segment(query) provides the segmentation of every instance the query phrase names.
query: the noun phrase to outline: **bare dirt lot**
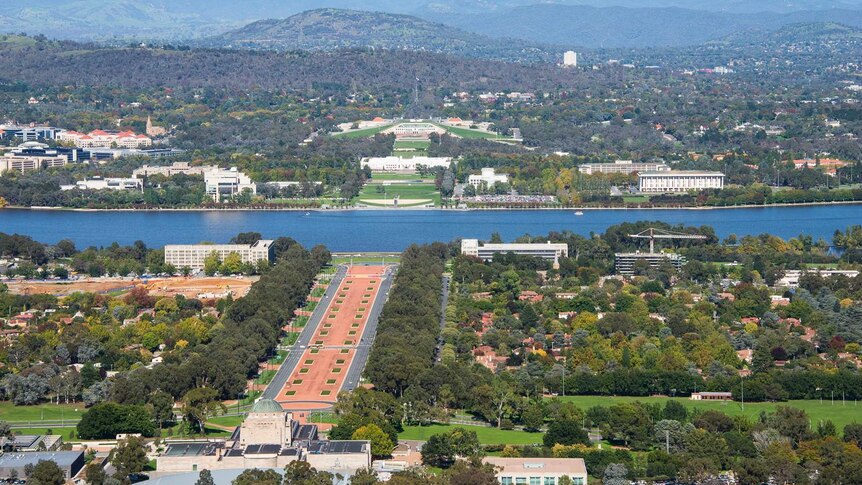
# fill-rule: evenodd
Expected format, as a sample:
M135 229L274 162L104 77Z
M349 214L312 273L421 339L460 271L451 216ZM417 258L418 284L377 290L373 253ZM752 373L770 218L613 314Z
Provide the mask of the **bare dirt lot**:
M180 294L190 298L219 298L225 296L227 291L231 291L234 298L245 296L252 284L260 278L256 277L221 277L187 278L181 277L152 279L146 280L125 278L89 278L71 281L16 281L6 282L11 293L18 294L51 294L59 296L66 296L76 292L109 293L127 291L138 285L145 285L153 296L172 296Z

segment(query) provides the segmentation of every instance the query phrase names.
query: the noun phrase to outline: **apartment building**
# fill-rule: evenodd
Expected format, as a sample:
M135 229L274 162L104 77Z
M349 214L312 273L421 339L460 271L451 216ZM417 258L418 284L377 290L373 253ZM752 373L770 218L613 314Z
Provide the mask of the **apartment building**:
M725 176L722 172L698 171L672 171L663 171L643 172L639 174L639 190L644 193L674 193L705 190L710 189L723 189Z
M564 243L487 243L480 245L478 239L462 239L461 250L462 254L480 258L487 261L493 259L494 254L501 253L515 253L515 254L539 257L550 260L557 260L562 257L568 257L568 245Z
M618 160L613 163L587 163L578 166L579 173L590 175L600 173L610 174L611 173L622 173L627 174L645 172L661 172L670 171L671 169L668 165L662 162L634 162L631 160Z
M214 244L178 245L166 245L164 249L166 264L170 264L179 269L184 267L188 267L194 270L204 269L204 260L214 251L223 262L226 257L232 253L238 254L244 263L256 264L260 260L272 261L273 257L272 240L260 240L251 245L237 244Z
M229 169L217 169L204 172L204 177L207 195L211 197L214 201L218 202L225 198L240 194L247 189L253 194L257 193L256 186L247 175L241 172L234 166Z

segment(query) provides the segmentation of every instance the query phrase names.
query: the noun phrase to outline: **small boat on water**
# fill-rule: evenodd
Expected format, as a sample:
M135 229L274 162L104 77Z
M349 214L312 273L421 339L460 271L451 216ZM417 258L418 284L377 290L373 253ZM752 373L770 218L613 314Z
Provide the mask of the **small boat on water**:
M576 211L574 214L574 215L579 216L581 216L585 214L581 211Z

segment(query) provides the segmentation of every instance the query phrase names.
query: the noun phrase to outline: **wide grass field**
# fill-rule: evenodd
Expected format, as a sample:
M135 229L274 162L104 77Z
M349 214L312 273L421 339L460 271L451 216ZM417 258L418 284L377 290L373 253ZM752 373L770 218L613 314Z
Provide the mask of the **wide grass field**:
M393 148L396 149L421 150L426 150L431 144L430 140L396 140L394 143Z
M371 137L383 131L392 126L393 125L385 125L383 126L363 129L361 130L356 130L347 132L333 133L333 136L337 137L350 138L364 138Z
M559 397L564 401L571 402L583 410L596 406L610 406L615 404L639 401L651 404L659 403L663 405L669 400L674 400L682 404L690 411L697 410L715 410L731 416L743 415L755 422L762 411L772 412L780 405L795 407L804 410L808 415L814 429L819 421L830 419L841 434L845 425L856 422L862 424L862 406L852 401L842 404L839 395L833 405L829 399L820 400L793 400L782 403L745 403L744 412L740 403L733 401L712 402L702 401L694 401L688 398L652 397L581 396L580 396Z
M364 186L358 197L358 201L369 201L373 204L375 200L393 199L397 195L401 199L428 200L432 201L435 205L440 205L441 201L440 195L434 183L399 184L385 185L385 192L378 192L377 189L381 184L377 183L369 183Z
M20 423L35 422L43 420L48 421L56 421L67 420L73 423L77 421L86 410L83 403L65 404L43 404L27 406L17 406L9 401L2 401L0 404L0 421L6 421L12 423Z
M460 427L472 431L476 431L480 444L504 444L521 445L538 444L542 443L543 433L531 433L523 431L513 430L503 430L491 427L460 425L444 425L436 424L427 426L407 426L399 435L399 439L404 440L412 440L425 441L431 436L435 434L444 433L455 427Z
M480 139L488 139L501 140L514 141L514 139L510 137L502 136L492 133L476 130L445 125L438 125L451 134L459 136L463 138Z
M348 264L352 263L356 264L365 263L394 263L400 261L400 254L388 253L356 253L358 254L349 256L345 255L333 256L332 260L332 264Z

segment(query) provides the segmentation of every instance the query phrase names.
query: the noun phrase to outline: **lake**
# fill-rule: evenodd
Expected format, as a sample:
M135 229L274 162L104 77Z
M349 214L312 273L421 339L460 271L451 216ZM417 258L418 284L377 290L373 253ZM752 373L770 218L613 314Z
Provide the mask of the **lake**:
M79 248L108 245L115 242L125 245L140 239L152 248L177 243L226 242L239 232L256 231L268 238L289 236L308 246L320 243L335 251L399 251L411 244L438 241L446 242L464 237L488 239L493 232L499 232L506 241L525 234L542 235L552 231L568 230L583 235L602 232L609 226L623 222L653 220L699 226L711 225L719 236L769 233L785 238L806 234L830 241L835 230L862 223L862 205L822 205L814 206L697 210L634 209L630 210L585 210L581 217L568 210L455 211L449 210L367 210L299 212L295 211L71 211L8 209L0 210L0 232L28 235L41 242L53 243L66 238L73 240Z

